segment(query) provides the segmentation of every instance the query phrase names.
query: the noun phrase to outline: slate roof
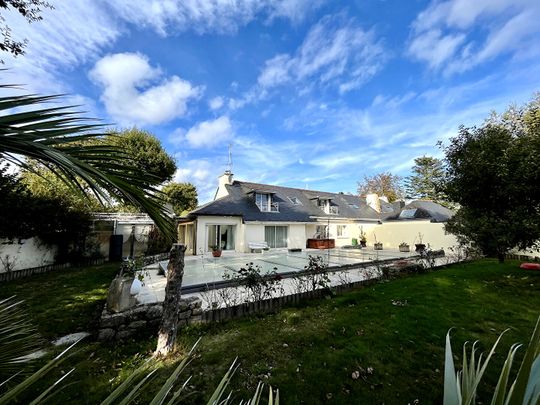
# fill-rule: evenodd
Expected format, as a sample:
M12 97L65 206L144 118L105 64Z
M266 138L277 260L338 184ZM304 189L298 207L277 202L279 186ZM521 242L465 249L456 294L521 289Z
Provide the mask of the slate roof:
M416 200L404 206L402 211L395 212L389 219L402 220L425 219L429 219L433 222L447 222L454 214L454 212L447 208L430 200Z
M190 216L205 215L234 216L242 216L244 221L293 222L316 222L316 218L345 218L358 220L375 221L379 220L380 215L357 196L343 194L293 188L238 181L234 181L232 185L226 185L229 195L221 198L199 207L190 213ZM273 193L272 201L279 203L279 212L261 212L255 203L252 192L262 190L268 193ZM316 205L316 198L331 199L331 205L337 206L339 214L327 214ZM301 204L295 205L290 201L289 197L297 199Z
M194 217L199 215L220 216L240 216L245 221L278 222L317 222L317 218L348 219L363 221L403 220L399 215L402 210L399 203L387 203L381 201L382 212L378 213L357 196L353 195L285 187L240 181L235 181L230 185L226 185L229 195L218 199L199 207L191 212L188 217ZM430 219L435 222L444 222L452 216L453 212L440 205L430 201L417 200L407 205L402 209L416 210L413 217L408 219ZM279 203L279 212L261 212L255 203L253 195L254 192L272 193L272 201ZM338 207L338 214L327 214L315 204L318 198L331 200L331 205ZM297 205L293 204L289 197L301 202Z

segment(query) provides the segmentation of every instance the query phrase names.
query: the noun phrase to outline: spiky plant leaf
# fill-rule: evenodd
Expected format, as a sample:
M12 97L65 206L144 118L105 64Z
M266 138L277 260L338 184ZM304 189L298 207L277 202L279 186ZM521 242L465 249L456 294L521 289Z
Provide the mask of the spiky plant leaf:
M44 107L44 103L59 101L60 96L41 96L31 95L0 97L0 156L8 161L25 169L32 169L22 157L32 159L50 168L78 193L92 193L101 201L110 201L112 196L116 196L148 213L165 236L172 240L175 228L165 207L165 196L153 186L156 180L154 176L128 164L129 158L124 151L113 145L105 145L101 142L88 142L94 140L99 141L103 135L103 125L83 117L78 112L70 111L74 106ZM0 91L11 87L6 85L0 85Z
M15 398L25 391L32 385L38 381L43 379L46 374L52 369L60 364L66 359L66 355L79 341L83 339L79 339L42 367L30 376L13 388L4 393L0 397L0 405L8 404L12 402ZM50 390L47 390L47 394L50 394Z
M523 401L523 405L534 405L540 403L540 355L533 363L529 375L529 379L526 388Z
M228 403L230 396L224 401L222 399L230 383L232 377L238 368L237 359L236 357L235 359L224 376L223 377L207 403L207 405L215 405L223 403Z
M23 301L17 301L15 297L10 297L0 301L0 382L12 377L12 375L21 371L22 358L38 350L42 346L43 341L30 321L27 313L22 308Z
M147 360L143 365L138 368L127 377L112 393L108 395L106 399L102 401L101 405L109 405L117 402L122 396L126 391L131 390L125 397L132 397L139 392L138 382L134 387L133 385L142 375L146 374L146 377L142 380L149 378L153 374L155 370L147 374L150 364Z
M453 354L450 339L450 329L446 336L445 359L444 384L444 405L459 405L461 402L460 394L460 390L458 384L458 378L456 378L455 366L454 365Z
M508 381L515 354L522 345L515 344L511 346L504 364L496 387L494 393L491 403L493 405L504 405L507 389Z
M513 405L522 404L524 403L525 393L530 380L530 375L533 368L533 364L537 361L540 356L540 316L537 320L533 333L516 378L510 390L508 404ZM540 384L537 380L536 384Z

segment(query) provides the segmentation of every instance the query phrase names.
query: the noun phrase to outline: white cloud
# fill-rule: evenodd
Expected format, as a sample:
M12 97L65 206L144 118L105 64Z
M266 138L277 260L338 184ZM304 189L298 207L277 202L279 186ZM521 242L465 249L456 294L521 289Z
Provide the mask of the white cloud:
M212 166L209 161L202 159L204 160L191 160L181 165L182 167L178 168L174 176L174 182L193 182L200 183L204 182L208 180L212 174Z
M193 160L181 161L177 170L173 178L173 181L178 182L190 182L196 186L200 203L206 202L212 199L217 186L217 178L221 173L218 168L206 159L191 159Z
M387 59L383 47L372 31L365 31L352 20L346 18L342 14L333 16L326 16L311 28L303 42L293 55L281 54L267 60L258 78L258 83L263 90L290 83L305 88L315 83L323 87L330 86L336 87L340 92L344 93L359 87L374 76L382 67Z
M232 124L227 116L222 116L214 120L203 121L190 128L185 135L185 138L191 147L196 148L200 148L205 147L210 148L219 146L223 146L224 142L232 139L234 134Z
M465 35L461 34L451 35L452 34L443 35L441 31L437 29L429 30L418 36L412 41L409 47L409 52L418 59L426 61L431 68L437 68L454 56L458 48L465 41Z
M372 107L381 106L385 108L395 109L402 105L407 103L414 99L418 93L410 91L402 95L391 97L386 97L380 94L375 97L372 103Z
M32 91L45 94L56 93L70 93L68 85L57 77L60 71L70 71L78 66L91 60L98 55L103 47L115 41L120 34L113 18L96 2L89 2L85 0L74 0L67 2L55 2L53 10L45 8L42 12L43 20L30 24L16 12L2 11L2 15L12 30L14 39L18 40L29 39L24 55L15 58L4 52L2 58L8 71L3 73L9 77L10 83L21 84Z
M236 33L240 27L245 26L259 16L266 16L269 22L277 18L283 18L296 23L304 19L311 11L320 7L324 0L313 1L309 0L265 0L259 1L245 0L116 0L109 3L112 9L125 20L136 25L150 27L163 36L176 32L191 30L199 34L211 33L230 34Z
M292 60L290 56L286 54L280 54L266 61L263 69L258 78L258 84L264 87L273 87L285 83L291 79L290 71L292 67Z
M526 53L540 38L540 3L536 0L450 0L434 2L418 15L412 26L411 38L408 47L408 53L414 58L427 63L431 69L443 70L446 74L466 71L479 64L505 54Z
M191 83L176 76L164 78L160 69L151 66L146 56L136 53L120 53L105 56L98 61L90 73L90 78L103 87L103 93L101 99L104 103L109 114L123 124L159 124L186 115L188 101L199 98L203 91L203 87L195 87Z
M221 108L224 104L224 101L223 97L218 96L213 98L209 101L209 106L211 110L217 110Z

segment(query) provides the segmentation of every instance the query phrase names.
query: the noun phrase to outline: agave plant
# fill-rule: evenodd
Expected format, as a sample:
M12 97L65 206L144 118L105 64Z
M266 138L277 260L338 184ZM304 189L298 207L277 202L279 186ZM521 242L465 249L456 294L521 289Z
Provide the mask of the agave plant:
M146 362L118 386L100 405L106 405L117 404L126 405L136 398L147 385L155 375L157 369L151 364L157 360L151 359ZM193 354L201 339L199 339L193 346L188 354L178 366L174 370L149 403L152 405L171 405L181 403L182 397L188 384L192 378L191 376L185 379L183 383L178 383L179 377L191 362L193 358ZM238 367L238 359L235 359L208 400L207 405L227 405L232 403L232 391L227 394L230 382ZM252 398L246 401L240 400L239 405L258 405L262 397L265 385L259 382ZM279 405L279 389L275 393L270 385L267 404L270 405Z
M518 372L513 382L509 381L515 355L521 344L512 345L508 353L491 400L491 405L535 405L540 403L540 318L539 316L528 347ZM463 347L462 369L456 373L450 339L450 330L446 337L445 364L444 389L444 405L467 405L476 403L476 393L485 371L505 331L497 339L487 356L482 360L482 354L477 358L477 340L471 346L467 341ZM466 353L470 345L470 353Z
M42 347L43 342L30 322L28 315L21 307L22 301L17 301L14 296L0 301L0 405L12 403L22 396L28 396L27 392L34 384L47 378L50 373L68 357L74 347L80 340L72 344L35 372L29 375L23 375L26 363L22 358ZM160 365L156 359L150 358L127 378L103 401L102 405L120 404L125 405L130 403L138 397L142 391L148 389L149 384L156 375ZM176 404L181 402L186 389L192 377L187 377L183 382L179 383L180 376L192 361L199 339L193 346L188 354L174 370L150 401L151 405ZM229 389L230 382L238 367L238 360L235 359L208 400L207 405L226 405L232 403L232 393ZM57 389L61 389L63 381L71 375L75 368L73 368L37 395L30 404L38 404L49 400ZM264 384L259 383L252 398L246 401L241 401L240 404L251 405L259 405L264 389ZM269 386L268 405L279 405L279 390L274 394L273 388Z
M28 356L42 347L43 341L37 333L35 328L28 320L28 315L21 307L23 301L17 301L14 296L0 301L0 405L10 403L35 383L44 378L52 369L60 364L65 359L67 354L78 341L74 343L35 372L28 376L24 375L25 366L29 360ZM68 377L73 371L72 369L38 395L31 403L41 403L49 397L64 379ZM26 378L19 381L21 376Z
M60 96L42 96L29 94L20 96L10 95L0 98L0 157L26 170L31 170L31 166L25 158L29 158L49 168L76 192L85 194L92 193L102 202L110 201L113 195L147 212L165 236L172 239L174 227L164 206L165 196L154 186L156 178L127 163L129 159L125 152L117 146L101 142L104 126L84 117L78 112L72 111L75 106L58 106L53 104L60 100ZM6 91L14 87L7 85L0 85L0 90Z

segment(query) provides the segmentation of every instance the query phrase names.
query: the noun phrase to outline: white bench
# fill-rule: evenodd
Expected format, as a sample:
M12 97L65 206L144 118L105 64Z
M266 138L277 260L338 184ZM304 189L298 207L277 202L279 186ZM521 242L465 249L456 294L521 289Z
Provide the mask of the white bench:
M269 248L267 242L250 242L249 241L248 246L251 251L251 253L254 253L255 250L263 252L261 251L265 250L269 250Z

